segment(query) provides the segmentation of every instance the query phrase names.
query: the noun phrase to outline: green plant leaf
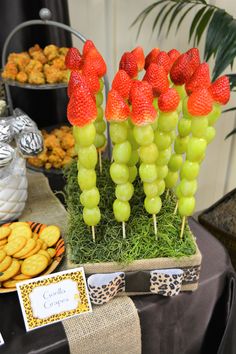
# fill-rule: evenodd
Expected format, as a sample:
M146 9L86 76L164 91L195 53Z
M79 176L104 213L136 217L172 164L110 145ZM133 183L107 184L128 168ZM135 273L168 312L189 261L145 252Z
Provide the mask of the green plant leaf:
M236 88L236 74L226 74L226 76L228 76L230 83L230 87L231 91L235 86Z
M233 107L222 111L222 113L230 112L231 111L235 111L236 109L236 107Z
M234 128L231 132L226 135L225 140L234 134L236 134L236 128Z
M193 34L198 22L205 11L206 10L206 6L203 6L201 9L200 8L194 18L190 28L189 39L188 41L190 42Z
M176 30L176 34L178 30L183 21L186 16L196 5L193 5L188 8L190 9L187 9L181 17L177 25ZM168 32L167 33L168 35Z
M171 28L174 23L174 22L178 15L186 4L184 1L180 1L180 2L177 6L175 10L174 10L172 15L169 21L169 25L167 31L167 36Z
M198 24L196 28L196 31L194 41L194 47L196 42L197 46L198 45L201 39L202 35L204 31L208 25L210 21L212 15L214 11L214 9L213 8L209 8L204 14Z
M156 1L156 2L150 5L141 12L133 22L132 22L130 27L134 26L136 24L145 17L149 14L149 12L153 10L153 8L154 8L159 5L159 4L170 0L159 0L161 1Z
M169 4L165 4L159 11L154 21L152 28L152 32L154 31L158 23L158 22L161 17L163 13L163 12L168 5L169 7Z
M161 32L164 24L166 21L168 16L171 12L176 6L178 7L178 5L175 4L171 6L164 15L161 22L159 27L159 31L158 35L160 35Z

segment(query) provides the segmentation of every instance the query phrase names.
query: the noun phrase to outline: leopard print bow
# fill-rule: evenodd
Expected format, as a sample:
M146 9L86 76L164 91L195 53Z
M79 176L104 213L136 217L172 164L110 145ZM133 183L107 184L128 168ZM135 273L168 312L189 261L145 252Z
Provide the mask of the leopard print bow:
M157 269L159 270L154 270L150 272L151 277L150 282L150 290L152 293L161 295L166 296L171 296L178 295L181 289L183 278L184 280L184 274L183 270L179 269Z

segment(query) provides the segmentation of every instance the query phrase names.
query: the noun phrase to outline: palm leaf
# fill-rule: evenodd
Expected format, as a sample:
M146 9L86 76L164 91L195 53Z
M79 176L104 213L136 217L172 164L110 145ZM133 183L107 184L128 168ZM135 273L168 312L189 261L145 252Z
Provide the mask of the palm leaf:
M236 134L236 128L234 128L231 132L226 135L225 139L226 139L233 135L234 134Z
M236 107L233 107L222 111L222 113L230 112L231 111L235 111L236 109Z
M214 9L212 8L210 8L205 11L203 16L202 16L200 21L198 23L196 30L194 41L194 46L199 44L200 41L203 33L209 23L209 22L214 11Z
M230 86L231 90L235 87L236 87L236 74L227 74L228 77L230 82Z

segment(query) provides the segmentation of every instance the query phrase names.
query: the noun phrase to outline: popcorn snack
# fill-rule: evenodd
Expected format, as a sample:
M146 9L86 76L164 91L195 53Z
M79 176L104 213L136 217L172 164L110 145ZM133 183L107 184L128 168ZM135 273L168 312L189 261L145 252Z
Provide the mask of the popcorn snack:
M11 53L8 57L7 63L4 68L2 75L3 79L15 80L21 83L29 83L35 85L49 84L53 84L61 82L68 83L69 71L65 65L65 57L69 48L62 47L60 48L55 45L51 44L47 46L43 49L37 44L36 44L27 51L29 52L15 53Z

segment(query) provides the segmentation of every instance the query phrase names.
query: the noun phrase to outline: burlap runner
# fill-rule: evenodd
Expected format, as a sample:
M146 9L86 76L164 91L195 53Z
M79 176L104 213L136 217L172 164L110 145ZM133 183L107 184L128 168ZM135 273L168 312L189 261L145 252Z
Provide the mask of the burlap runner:
M137 311L131 299L127 296L123 296L115 299L104 305L100 306L93 306L93 313L91 313L72 318L62 322L68 339L71 354L141 354L141 332L139 318ZM20 219L21 220L38 222L48 224L55 224L59 226L63 232L65 231L67 214L65 209L51 190L47 179L42 173L30 173L29 171L28 176L29 187L26 207Z

